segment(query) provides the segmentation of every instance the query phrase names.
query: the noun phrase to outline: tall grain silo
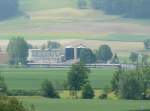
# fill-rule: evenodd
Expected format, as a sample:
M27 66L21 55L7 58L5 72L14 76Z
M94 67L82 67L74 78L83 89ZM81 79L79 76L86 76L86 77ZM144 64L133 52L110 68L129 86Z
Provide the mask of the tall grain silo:
M77 50L77 57L79 60L81 51L82 50L86 48L84 45L79 45L76 50Z
M65 49L65 58L66 60L70 60L74 59L74 47L70 46L67 46Z

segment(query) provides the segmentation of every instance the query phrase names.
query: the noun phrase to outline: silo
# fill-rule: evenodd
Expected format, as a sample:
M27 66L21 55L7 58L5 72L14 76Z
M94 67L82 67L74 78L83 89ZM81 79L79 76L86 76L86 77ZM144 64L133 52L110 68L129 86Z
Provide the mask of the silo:
M82 45L81 45L77 47L77 58L81 58L80 57L81 50L85 49L86 47Z
M65 58L66 60L70 60L74 59L74 48L71 46L67 46L65 49Z

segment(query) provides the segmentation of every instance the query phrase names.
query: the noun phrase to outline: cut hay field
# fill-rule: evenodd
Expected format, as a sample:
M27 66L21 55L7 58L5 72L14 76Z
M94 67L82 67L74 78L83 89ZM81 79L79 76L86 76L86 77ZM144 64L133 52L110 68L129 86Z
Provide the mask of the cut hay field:
M62 86L63 82L67 80L67 75L68 69L10 69L6 68L8 69L1 69L1 75L5 77L6 83L7 84L9 89L15 89L32 90L39 90L41 88L41 84L45 79L49 79L50 80L55 84L56 88L62 88ZM89 78L93 87L96 88L103 88L107 85L109 85L112 78L113 74L114 73L116 69L110 68L104 68L100 69L92 69L91 71L91 75L90 73Z
M34 104L37 110L38 111L141 111L140 108L141 110L141 101L125 100L82 100L78 99L80 100L61 99L62 100L54 99L48 99L40 97L19 97L19 99L23 101L26 106L29 106L29 104ZM150 109L150 102L148 101L143 101L142 106L143 110L142 111L149 111Z

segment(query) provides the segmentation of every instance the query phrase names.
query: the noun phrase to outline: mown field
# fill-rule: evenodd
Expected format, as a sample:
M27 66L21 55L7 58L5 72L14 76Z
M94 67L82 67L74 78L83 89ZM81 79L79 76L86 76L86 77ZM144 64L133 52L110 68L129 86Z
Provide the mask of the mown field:
M26 106L29 106L29 104L34 104L36 108L37 111L141 111L141 109L141 108L145 110L142 110L143 111L150 111L150 103L149 101L145 101L141 102L142 101L126 100L96 100L98 99L92 100L79 100L61 99L62 100L54 99L50 99L39 97L18 97L19 99L23 101ZM142 104L142 107L141 106Z
M49 79L50 80L54 83L57 88L62 88L62 84L67 80L67 75L68 69L1 69L1 75L5 77L6 83L7 84L9 89L15 89L32 90L39 90L41 88L41 84L45 79ZM101 69L92 69L90 75L89 73L89 78L93 87L96 88L103 88L107 85L109 85L112 78L113 74L114 73L116 69L110 68L103 68Z

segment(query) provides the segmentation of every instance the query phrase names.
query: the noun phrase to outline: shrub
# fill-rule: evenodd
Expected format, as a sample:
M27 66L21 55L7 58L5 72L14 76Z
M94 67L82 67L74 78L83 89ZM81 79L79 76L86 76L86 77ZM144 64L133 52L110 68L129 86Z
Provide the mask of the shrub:
M107 99L108 96L107 93L103 93L98 97L101 99Z
M23 103L17 100L17 99L13 97L13 98L4 97L0 97L0 111L27 111L22 104Z
M94 96L94 91L90 84L89 85L88 83L84 85L82 89L82 98L85 99L92 99Z
M42 95L45 97L55 98L59 98L59 96L57 92L56 92L54 87L52 83L50 82L52 81L46 80L42 83Z

